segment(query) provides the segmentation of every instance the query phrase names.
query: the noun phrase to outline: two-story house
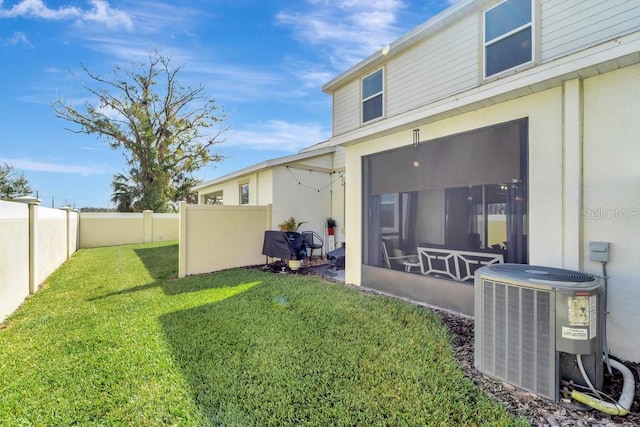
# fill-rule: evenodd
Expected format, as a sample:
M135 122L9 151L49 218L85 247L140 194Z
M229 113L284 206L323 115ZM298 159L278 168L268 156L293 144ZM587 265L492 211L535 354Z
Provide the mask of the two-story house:
M640 362L640 311L640 142L640 4L636 1L462 0L325 84L322 89L333 98L333 130L329 145L345 147L346 282L472 315L474 309L473 270L479 261L524 263L559 267L602 275L602 265L588 258L590 241L609 241L608 284L608 338L611 352L620 357Z

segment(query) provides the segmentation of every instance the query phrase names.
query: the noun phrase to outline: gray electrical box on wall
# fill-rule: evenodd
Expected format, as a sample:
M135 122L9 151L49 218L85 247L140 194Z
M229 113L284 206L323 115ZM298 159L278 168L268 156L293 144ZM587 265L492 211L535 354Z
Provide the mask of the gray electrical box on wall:
M609 242L600 242L594 241L589 243L590 253L590 260L595 261L608 262L609 252Z

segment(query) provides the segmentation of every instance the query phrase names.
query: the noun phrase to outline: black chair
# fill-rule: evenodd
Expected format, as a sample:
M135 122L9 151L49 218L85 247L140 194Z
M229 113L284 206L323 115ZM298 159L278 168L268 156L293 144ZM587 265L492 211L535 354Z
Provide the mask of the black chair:
M321 250L321 258L323 255L323 241L321 237L317 233L313 231L303 231L302 234L304 241L305 247L309 249L309 254L308 252L309 257L313 257L313 252L316 248Z

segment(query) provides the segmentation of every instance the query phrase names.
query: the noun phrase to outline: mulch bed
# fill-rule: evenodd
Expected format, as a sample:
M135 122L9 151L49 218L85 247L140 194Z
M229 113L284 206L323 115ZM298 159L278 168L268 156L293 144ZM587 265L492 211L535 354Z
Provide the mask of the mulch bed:
M325 257L315 256L313 257L303 259L301 267L297 270L292 270L287 263L280 260L276 260L270 263L254 267L264 272L281 273L285 273L303 275L315 274L313 268L329 264Z

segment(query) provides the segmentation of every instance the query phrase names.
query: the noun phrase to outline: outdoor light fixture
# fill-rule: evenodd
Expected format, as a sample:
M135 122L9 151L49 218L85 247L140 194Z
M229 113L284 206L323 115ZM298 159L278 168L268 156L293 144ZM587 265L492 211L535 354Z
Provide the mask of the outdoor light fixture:
M420 130L421 129L417 128L413 130L413 147L416 151L417 150L419 149L420 139ZM413 161L413 166L417 168L418 166L419 168L420 164L418 160Z
M419 148L420 140L420 130L421 129L417 128L413 130L413 146L416 150L417 149Z

